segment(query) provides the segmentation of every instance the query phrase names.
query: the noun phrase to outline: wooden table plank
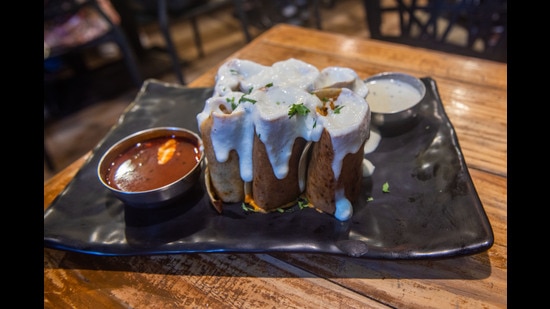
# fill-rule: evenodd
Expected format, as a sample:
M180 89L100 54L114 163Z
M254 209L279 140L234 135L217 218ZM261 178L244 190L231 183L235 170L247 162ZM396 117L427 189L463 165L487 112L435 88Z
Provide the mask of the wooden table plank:
M45 259L52 267L45 268L44 285L50 287L45 294L45 307L58 308L65 306L71 308L96 307L167 308L199 307L220 308L333 308L337 307L350 308L389 308L331 281L325 280L303 270L264 254L225 254L221 253L203 254L144 256L134 257L111 257L97 256L92 259L86 255L75 253L63 253L50 249L45 249ZM85 293L84 297L67 297L72 287L78 289L80 293Z

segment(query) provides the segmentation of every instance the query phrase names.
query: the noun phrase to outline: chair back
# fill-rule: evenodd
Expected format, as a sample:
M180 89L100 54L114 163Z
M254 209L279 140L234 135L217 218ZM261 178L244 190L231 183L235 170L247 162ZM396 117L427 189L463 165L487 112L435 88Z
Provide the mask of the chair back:
M94 43L99 38L103 38L107 32L116 26L101 7L97 0L44 0L44 37L45 47L49 48L52 55L59 55L80 47L86 47Z
M503 62L507 62L507 0L368 0L364 0L364 4L369 31L372 38L470 56ZM389 18L397 18L399 22L397 29L388 29L384 28Z
M77 92L76 99L71 97L71 101L79 102L93 99L93 97L85 94L88 90L93 93L94 97L100 93L112 91L121 91L117 87L126 81L122 79L108 83L109 87L102 86L100 91L94 88L94 84L98 84L105 79L98 77L100 73L119 60L123 61L128 70L129 76L134 86L139 89L143 82L140 68L133 50L127 40L123 30L119 27L120 17L109 0L44 0L44 95L48 105L52 110L52 114L58 114L62 112L61 96L62 92L70 93ZM91 61L86 60L84 52L88 49L97 47L106 43L115 43L121 55L100 65L91 65ZM61 91L61 84L71 85Z

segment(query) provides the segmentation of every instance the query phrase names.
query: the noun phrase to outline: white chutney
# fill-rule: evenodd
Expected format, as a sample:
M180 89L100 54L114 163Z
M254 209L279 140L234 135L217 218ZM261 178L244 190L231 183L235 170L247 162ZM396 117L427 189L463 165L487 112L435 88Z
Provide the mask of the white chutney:
M378 79L366 83L368 89L368 93L366 99L370 107L372 112L379 113L393 113L408 109L413 106L421 100L422 95L417 88L406 82L396 79Z

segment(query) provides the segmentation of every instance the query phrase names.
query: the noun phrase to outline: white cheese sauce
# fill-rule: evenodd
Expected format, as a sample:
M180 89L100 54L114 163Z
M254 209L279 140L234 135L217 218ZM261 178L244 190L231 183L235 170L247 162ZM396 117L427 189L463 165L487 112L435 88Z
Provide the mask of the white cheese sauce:
M243 90L239 88L242 81L261 72L269 67L247 60L233 59L222 64L219 69L215 78L216 83L215 83L213 96L222 96L230 92L239 90L239 92Z
M381 140L381 136L378 130L373 128L371 128L370 132L370 136L368 140L366 142L364 146L364 154L368 154L374 151L378 146Z
M363 80L361 80L355 71L349 68L330 66L332 67L327 67L322 70L319 76L316 80L314 85L315 89L328 88L346 88L350 89L359 95L360 97L365 98L367 94L368 89Z
M365 155L370 153L374 151L378 146L381 140L381 136L378 130L371 128L370 133L369 139L366 142L364 146L364 153ZM373 172L374 174L375 167L372 162L371 163L368 159L364 158L362 164L363 177L367 177L372 176Z

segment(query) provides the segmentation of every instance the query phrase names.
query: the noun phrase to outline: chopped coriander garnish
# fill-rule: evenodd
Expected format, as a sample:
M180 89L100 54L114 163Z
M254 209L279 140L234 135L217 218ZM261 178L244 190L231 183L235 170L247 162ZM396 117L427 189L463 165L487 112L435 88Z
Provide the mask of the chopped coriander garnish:
M313 128L316 128L317 122L317 118L315 118L314 121Z
M273 83L272 82L267 84L266 83L265 87L268 88L273 86Z
M247 93L248 94L249 94L253 91L254 87L251 87Z
M278 208L276 209L279 213L283 213L285 210L282 208Z
M375 199L371 196L369 196L366 201L369 202L373 201Z
M233 97L231 98L226 98L226 102L230 103L232 110L235 110L239 104L235 103L235 98Z
M230 69L230 73L234 75L237 75L238 73L238 71L234 69Z
M247 101L253 103L251 104L255 104L257 101L253 99L247 98L246 98L244 94L239 100L238 103L241 103Z
M345 106L342 105L337 106L334 110L335 115L336 114L340 114L341 109Z
M253 207L248 204L244 202L241 204L241 208L246 212L256 212L256 211Z
M297 114L302 115L306 115L311 111L302 103L298 104L292 104L290 108L288 114L290 119L291 117Z
M389 187L389 183L386 181L382 186L382 190L384 193L388 193L390 192Z

